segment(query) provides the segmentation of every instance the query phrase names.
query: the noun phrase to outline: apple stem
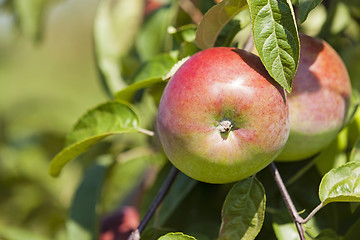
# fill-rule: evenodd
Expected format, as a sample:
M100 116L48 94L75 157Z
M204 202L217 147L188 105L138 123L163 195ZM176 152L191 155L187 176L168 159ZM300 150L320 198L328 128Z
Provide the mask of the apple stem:
M165 197L168 192L178 173L179 172L177 168L173 167L172 167L163 185L160 190L155 199L147 211L145 215L141 221L137 229L134 230L129 237L128 240L138 240L140 239L140 235L143 231L153 215Z
M302 223L304 223L304 219L299 215L291 198L287 190L278 170L274 162L272 162L269 166L272 173L284 200L289 211L293 219L298 232L301 240L305 240L304 230L302 226Z

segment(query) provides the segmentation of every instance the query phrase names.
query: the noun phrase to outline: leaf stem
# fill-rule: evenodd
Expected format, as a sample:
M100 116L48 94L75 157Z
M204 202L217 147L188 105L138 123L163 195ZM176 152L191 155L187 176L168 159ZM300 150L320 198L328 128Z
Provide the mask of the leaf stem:
M158 207L161 203L168 192L178 173L179 172L177 168L173 167L172 168L158 194L143 218L139 225L137 229L133 231L128 239L129 240L138 240L140 239L140 235L143 231L153 215Z
M298 232L301 240L305 240L304 229L302 228L302 224L304 221L297 211L287 190L278 170L274 162L272 162L269 166L272 173L274 177L276 183L282 195L288 209L293 219Z
M301 220L300 223L303 224L307 223L324 205L323 206L323 202L322 202L314 209L313 210L306 218Z
M251 31L246 42L243 48L243 50L251 52L251 51L254 47L254 41L252 32Z
M154 136L155 134L153 131L145 129L139 127L138 130L138 132L143 133L149 136Z

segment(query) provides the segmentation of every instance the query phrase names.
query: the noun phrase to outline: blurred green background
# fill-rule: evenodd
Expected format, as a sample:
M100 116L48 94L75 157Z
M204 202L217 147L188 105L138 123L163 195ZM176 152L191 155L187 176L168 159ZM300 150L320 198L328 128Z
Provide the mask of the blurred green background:
M58 178L51 178L48 173L50 160L63 148L65 136L83 113L108 99L100 82L94 57L92 32L95 13L99 0L0 0L0 228L0 240L64 240L68 238L65 228L74 194L84 174L84 161L71 161ZM349 70L354 88L359 89L360 30L358 24L360 17L357 1L343 0L336 8L336 14L330 17L336 20L327 22L326 9L322 4L312 12L300 30L311 35L317 35L330 42L343 58ZM136 161L122 162L113 167L105 185L109 190L102 197L101 215L115 208L133 186L137 184L139 176L147 166L153 166L156 161L161 165L166 162L162 154L156 155L149 146L146 136L125 137L129 142L122 145L117 142L111 147L113 152L132 149L134 144L137 148L127 152L128 158ZM158 22L164 22L164 14L172 14L171 8L164 8L148 22L144 21L141 38L137 38L136 46L139 53L145 60L165 49L164 39L171 39L165 34L158 39L162 30L167 30L166 23L161 30ZM19 19L14 12L14 7L11 3L25 3L29 1L41 4L46 3L41 39L37 42L19 28ZM153 102L145 100L134 104L145 127L152 127L153 114L156 110ZM121 33L121 43L133 40L130 35ZM213 0L197 1L205 4L204 11L213 4ZM204 194L197 192L198 196L190 199L200 203ZM189 199L182 206L195 206ZM310 200L303 192L296 188L296 192ZM133 64L131 55L124 64ZM180 206L178 211L187 214ZM216 227L210 227L217 235ZM294 164L294 171L300 168ZM351 6L349 11L344 3ZM192 226L193 222L183 221ZM129 30L136 33L137 28ZM136 74L133 68L130 74ZM308 192L307 186L302 188ZM214 211L208 214L218 214ZM203 184L206 191L208 186ZM186 196L190 191L181 196Z
M52 239L63 238L53 234L64 235L64 223L74 190L78 184L82 172L76 161L56 180L48 175L48 166L51 159L63 146L65 135L78 118L85 110L98 104L106 99L105 95L100 86L93 57L92 42L92 32L93 20L98 0L64 0L62 1L52 1L46 5L42 37L41 41L37 43L21 32L17 26L18 20L12 13L11 9L1 9L0 14L0 239L31 239L37 235L48 236ZM0 1L1 5L6 1Z

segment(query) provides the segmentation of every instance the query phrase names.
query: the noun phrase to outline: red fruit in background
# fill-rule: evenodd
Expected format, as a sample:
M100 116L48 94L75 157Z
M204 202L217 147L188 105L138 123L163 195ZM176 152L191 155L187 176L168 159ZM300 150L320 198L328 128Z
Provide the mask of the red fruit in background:
M100 240L127 240L133 230L137 228L140 222L139 214L136 208L131 206L126 206L110 215L104 219L101 224L101 228L100 230L101 234L100 236Z
M291 94L288 94L288 99L290 115L290 133L288 142L277 160L288 161L301 160L312 156L320 151L328 145L337 135L343 126L348 109L351 93L351 85L346 67L334 49L324 41L305 35L300 35L300 59L297 72L294 78Z
M152 12L156 11L156 10L164 5L164 1L158 0L146 0L145 7L145 11L144 15L147 16L151 14Z
M238 181L254 174L269 164L280 152L286 143L289 132L289 119L285 91L267 73L258 56L245 51L233 48L220 47L201 51L193 56L182 65L166 86L160 102L157 120L157 132L165 153L169 159L178 169L194 179L211 183L224 183Z

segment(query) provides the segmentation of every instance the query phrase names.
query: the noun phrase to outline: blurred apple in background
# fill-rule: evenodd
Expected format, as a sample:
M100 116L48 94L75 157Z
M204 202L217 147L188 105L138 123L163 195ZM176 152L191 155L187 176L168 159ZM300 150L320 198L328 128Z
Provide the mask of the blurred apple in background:
M126 206L113 213L107 217L102 221L101 228L100 240L127 240L133 230L137 228L140 222L139 214L136 208L131 206Z
M290 116L290 132L289 139L283 151L276 160L289 161L301 160L312 156L320 151L328 145L337 135L343 126L348 109L351 95L351 85L347 70L342 60L333 48L323 40L318 39L305 35L300 35L300 59L298 69L293 81L292 92L288 96Z

